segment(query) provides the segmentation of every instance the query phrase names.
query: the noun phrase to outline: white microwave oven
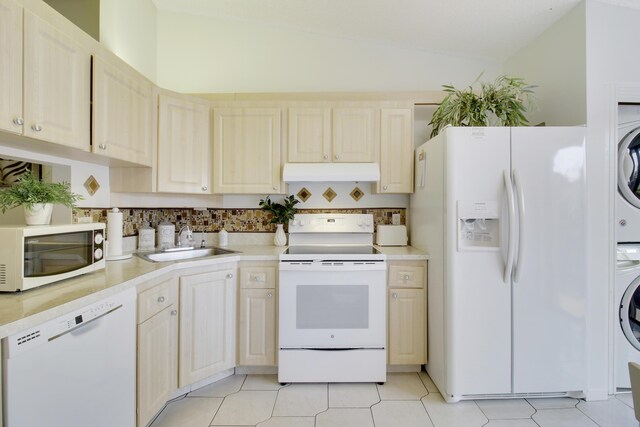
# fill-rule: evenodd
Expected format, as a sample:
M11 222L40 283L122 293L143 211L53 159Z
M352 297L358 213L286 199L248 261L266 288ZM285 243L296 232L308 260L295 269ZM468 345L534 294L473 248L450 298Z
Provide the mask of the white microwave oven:
M104 223L39 226L12 226L0 227L0 292L13 292L26 290L101 269L105 268L104 251Z

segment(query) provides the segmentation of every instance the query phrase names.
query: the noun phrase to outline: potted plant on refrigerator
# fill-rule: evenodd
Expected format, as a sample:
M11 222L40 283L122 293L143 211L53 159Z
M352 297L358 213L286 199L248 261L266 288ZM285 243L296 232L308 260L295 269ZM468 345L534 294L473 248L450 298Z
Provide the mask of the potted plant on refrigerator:
M277 228L274 238L274 246L282 246L286 245L286 235L283 226L293 219L298 209L294 206L300 202L292 195L284 198L283 203L274 203L270 200L270 196L260 200L259 205L261 209L272 214L273 216L270 222L276 224Z
M492 83L481 82L479 91L474 91L473 86L479 78L467 88L463 90L457 89L451 85L443 85L443 90L447 94L435 112L429 124L432 128L431 137L437 136L446 125L457 126L525 126L529 124L525 114L527 107L531 108L533 104L533 86L529 85L521 78L501 75Z
M0 192L0 209L3 213L10 209L20 206L24 208L25 221L27 225L47 225L50 223L53 204L61 204L71 208L75 207L75 203L83 198L79 195L71 192L69 183L64 182L54 183L44 181L35 176L30 170L20 176L16 183Z

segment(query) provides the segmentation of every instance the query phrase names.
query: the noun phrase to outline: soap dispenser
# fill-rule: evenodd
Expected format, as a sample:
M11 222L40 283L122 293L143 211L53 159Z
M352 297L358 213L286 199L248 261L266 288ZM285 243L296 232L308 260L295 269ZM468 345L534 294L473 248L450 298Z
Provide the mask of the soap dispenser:
M228 233L225 229L224 227L219 231L218 236L218 245L222 247L226 247L228 244Z

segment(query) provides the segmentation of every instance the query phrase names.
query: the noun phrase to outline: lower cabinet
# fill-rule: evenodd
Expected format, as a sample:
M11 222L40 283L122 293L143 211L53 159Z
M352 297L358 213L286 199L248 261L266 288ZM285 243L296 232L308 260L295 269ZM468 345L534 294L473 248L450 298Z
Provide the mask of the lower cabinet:
M138 299L138 340L137 363L137 426L144 427L163 407L173 391L177 388L178 348L178 305L177 278L174 277L161 281L139 294Z
M426 312L426 262L404 262L393 262L389 264L388 295L388 364L393 365L419 365L427 363L427 335Z
M179 387L183 387L235 366L235 355L236 287L235 268L226 269L180 276L180 340Z
M265 263L261 264L249 263L242 263L240 267L239 321L238 365L247 366L276 366L276 320L277 316L276 301L277 263Z

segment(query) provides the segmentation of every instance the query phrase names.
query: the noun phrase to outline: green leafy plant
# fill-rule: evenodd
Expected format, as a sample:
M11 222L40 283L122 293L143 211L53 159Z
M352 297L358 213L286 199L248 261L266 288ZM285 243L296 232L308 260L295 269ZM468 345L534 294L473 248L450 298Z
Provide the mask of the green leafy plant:
M289 221L293 219L295 214L297 211L296 204L301 203L292 195L284 198L283 204L278 203L274 203L270 200L270 196L260 200L259 205L261 209L270 213L274 216L273 217L270 222L276 224L288 224Z
M529 123L524 113L533 105L533 86L529 85L521 78L501 75L492 83L481 82L479 91L474 93L473 86L479 78L464 90L457 89L451 85L443 85L443 89L447 94L435 112L429 124L433 126L431 136L436 136L446 125L459 126L523 126Z
M58 183L53 183L42 181L32 174L30 170L21 175L17 182L10 187L0 191L0 208L3 213L10 209L19 206L25 206L30 210L34 204L43 203L61 204L68 207L73 208L78 200L82 200L82 196L71 192L69 183L64 182Z

